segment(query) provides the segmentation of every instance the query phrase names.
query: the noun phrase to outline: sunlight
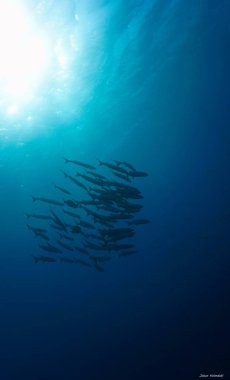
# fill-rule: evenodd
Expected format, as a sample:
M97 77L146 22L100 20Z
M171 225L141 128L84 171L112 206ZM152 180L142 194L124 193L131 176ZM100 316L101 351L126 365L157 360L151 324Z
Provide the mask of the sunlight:
M0 102L5 104L7 100L19 103L15 106L18 110L19 105L30 101L33 97L35 91L39 86L49 64L49 60L48 47L45 38L36 29L31 16L26 10L22 2L10 0L0 0L0 52L1 56L0 63Z

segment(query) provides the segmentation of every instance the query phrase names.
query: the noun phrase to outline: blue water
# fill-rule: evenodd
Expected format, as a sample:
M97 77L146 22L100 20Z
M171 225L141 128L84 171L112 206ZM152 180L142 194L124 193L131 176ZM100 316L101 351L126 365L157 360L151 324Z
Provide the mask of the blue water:
M83 380L126 380L130 379L183 380L197 379L202 374L224 374L225 379L230 378L229 357L229 289L229 242L230 207L229 149L230 137L229 76L230 58L229 17L230 5L228 0L173 0L59 1L28 1L28 6L43 26L59 33L68 49L69 36L76 34L79 39L80 53L72 53L69 75L60 82L52 75L39 91L39 101L30 104L17 115L10 117L0 114L0 208L1 212L0 227L1 248L0 263L0 379L5 380L46 380L50 379ZM52 184L66 185L60 171L65 156L93 164L99 159L110 161L115 159L128 161L141 170L147 171L149 176L137 182L144 195L144 210L141 215L151 219L151 224L139 228L135 240L139 254L107 263L105 273L100 273L80 266L55 264L34 264L31 254L40 254L36 239L26 228L24 213L33 210L31 195L52 197L54 192ZM38 16L38 2L42 10Z

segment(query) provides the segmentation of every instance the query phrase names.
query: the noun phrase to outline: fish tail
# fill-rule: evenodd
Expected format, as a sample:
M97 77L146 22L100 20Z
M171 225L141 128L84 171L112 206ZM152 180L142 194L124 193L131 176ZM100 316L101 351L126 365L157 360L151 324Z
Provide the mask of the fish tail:
M103 164L101 160L98 159L99 165L102 165Z
M28 218L30 218L31 215L27 213L25 213L25 216Z
M32 196L33 203L34 202L38 199L36 197Z
M63 158L65 162L65 164L66 164L70 161L66 158L64 156Z

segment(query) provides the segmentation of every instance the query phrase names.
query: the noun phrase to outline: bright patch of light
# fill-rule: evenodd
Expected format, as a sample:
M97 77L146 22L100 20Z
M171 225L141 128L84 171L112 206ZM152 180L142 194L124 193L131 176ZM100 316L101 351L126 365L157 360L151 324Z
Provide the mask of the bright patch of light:
M7 107L7 113L8 115L12 115L17 114L17 113L19 110L19 109L18 105L11 105Z
M33 21L22 2L10 0L0 0L0 90L0 104L3 104L9 114L17 113L20 105L32 100L36 90L39 86L46 70L49 64L48 49L45 38L37 31L32 21ZM18 104L11 108L6 103L8 99L9 102L16 101Z

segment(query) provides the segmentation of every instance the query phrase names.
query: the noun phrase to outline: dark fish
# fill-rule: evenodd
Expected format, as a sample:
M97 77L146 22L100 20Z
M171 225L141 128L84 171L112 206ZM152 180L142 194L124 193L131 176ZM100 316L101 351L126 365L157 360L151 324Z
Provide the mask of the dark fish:
M89 188L89 194L91 192L98 193L99 193L99 194L103 192L104 190L100 188L90 187Z
M104 246L100 246L91 242L87 241L86 244L87 247L91 249L101 251L105 251L109 249L107 247L103 245Z
M134 229L130 228L115 228L111 229L106 229L108 230L99 229L100 234L103 236L109 236L120 235L132 233L134 232Z
M57 243L64 248L68 250L73 251L73 248L59 240L57 240Z
M31 214L27 213L25 214L27 218L34 218L38 219L45 220L51 219L51 217L46 215L38 214Z
M114 215L109 215L110 220L123 220L132 219L134 216L131 214L116 214Z
M86 174L89 174L95 177L96 178L103 180L106 180L106 177L105 176L94 172L89 171L85 171L88 173Z
M111 243L107 245L107 249L111 251L112 250L117 251L125 249L129 249L134 247L133 244L114 244L112 243L111 245Z
M83 200L78 202L79 206L84 205L94 205L96 206L101 204L101 203L100 201L90 200Z
M59 233L59 235L61 239L65 239L70 241L74 241L74 238L73 238L61 233Z
M121 207L125 209L126 210L131 211L129 212L135 211L133 212L140 211L143 207L143 205L133 203L129 203L127 200L126 202L122 202L118 205Z
M52 263L50 262L54 262L58 261L54 258L51 258L47 256L37 256L31 255L33 258L35 262L36 263L40 261L43 262L47 262Z
M53 218L52 218L55 223L61 227L62 227L63 230L67 231L66 225L65 225L54 211L50 209L50 213L51 213Z
M128 199L143 199L143 196L140 194L132 192L125 191L121 191L121 189L119 192L120 196L121 196Z
M78 202L71 200L65 200L64 203L68 206L72 208L78 208ZM64 213L66 213L65 210Z
M109 261L113 258L110 256L100 256L90 255L90 257L95 263L99 263L97 262L102 263L108 261Z
M87 175L85 175L81 173L77 172L76 175L77 176L79 176L87 181L96 185L100 185L99 186L103 185L103 180L101 179L93 178Z
M113 227L113 224L105 221L106 220L102 220L94 217L94 221L101 224L102 225L109 228Z
M106 204L106 203L102 206L98 207L99 210L102 210L110 212L119 213L122 211L118 208L109 204Z
M138 219L128 222L129 227L131 225L139 225L146 224L150 223L150 220L148 219Z
M82 230L80 231L81 235L82 235L86 238L88 238L90 236Z
M42 228L34 227L27 224L26 224L28 229L33 231L35 233L45 233L48 231L46 229Z
M104 241L104 237L103 237L99 235L93 234L89 234L88 237L91 238L102 241Z
M41 245L40 243L39 247L44 250L49 252L58 253L62 253L62 251L56 247L48 243L47 245Z
M51 204L61 206L62 206L65 204L62 202L46 198L40 197L36 197L32 196L32 198L34 202L36 201L40 201Z
M45 233L37 232L36 235L37 236L47 241L51 240L50 239Z
M125 239L132 237L135 235L135 232L130 233L122 234L118 235L114 235L110 236L109 240L106 241L113 242L114 242Z
M72 227L72 233L75 233L73 234L77 233L81 233L82 232L81 228L77 225L73 226Z
M85 248L77 246L74 246L75 249L80 252L87 255L89 254L87 250Z
M63 228L60 226L56 224L50 224L50 228L51 227L59 231L63 231Z
M55 184L54 183L54 187L59 190L63 193L68 194L66 195L71 195L71 193L67 190Z
M113 180L115 181L110 181L110 185L120 189L122 189L130 193L133 193L140 194L139 188L138 190L136 187L120 182L121 181L117 181Z
M70 179L73 183L87 191L88 191L88 190L87 186L86 186L79 181L75 178L63 171L60 171L64 174L65 178L66 178Z
M70 216L75 217L79 219L81 218L80 215L79 215L75 213L64 210L63 211L64 213Z
M118 166L121 165L125 166L133 171L136 171L136 169L130 164L125 161L118 161L114 160L114 161Z
M128 175L132 177L144 177L148 176L148 173L141 171L132 171L128 172Z
M114 171L112 171L113 174L118 177L126 181L131 182L130 178L127 176L120 173L118 173Z
M100 160L97 161L99 161L99 165L102 165L107 167L113 170L118 171L121 173L125 174L129 174L128 173L125 169L121 168L117 165L112 164L110 163L104 162Z
M64 158L66 164L67 163L72 163L86 168L91 170L95 170L96 168L94 166L87 164L74 160L70 160L66 158Z
M95 228L92 224L85 221L82 221L82 219L79 223L80 226L91 229L95 229Z
M103 215L101 215L93 211L88 208L87 208L84 206L82 206L82 207L86 213L87 215L91 215L94 219L101 220L105 221L106 222L108 221L107 217Z

